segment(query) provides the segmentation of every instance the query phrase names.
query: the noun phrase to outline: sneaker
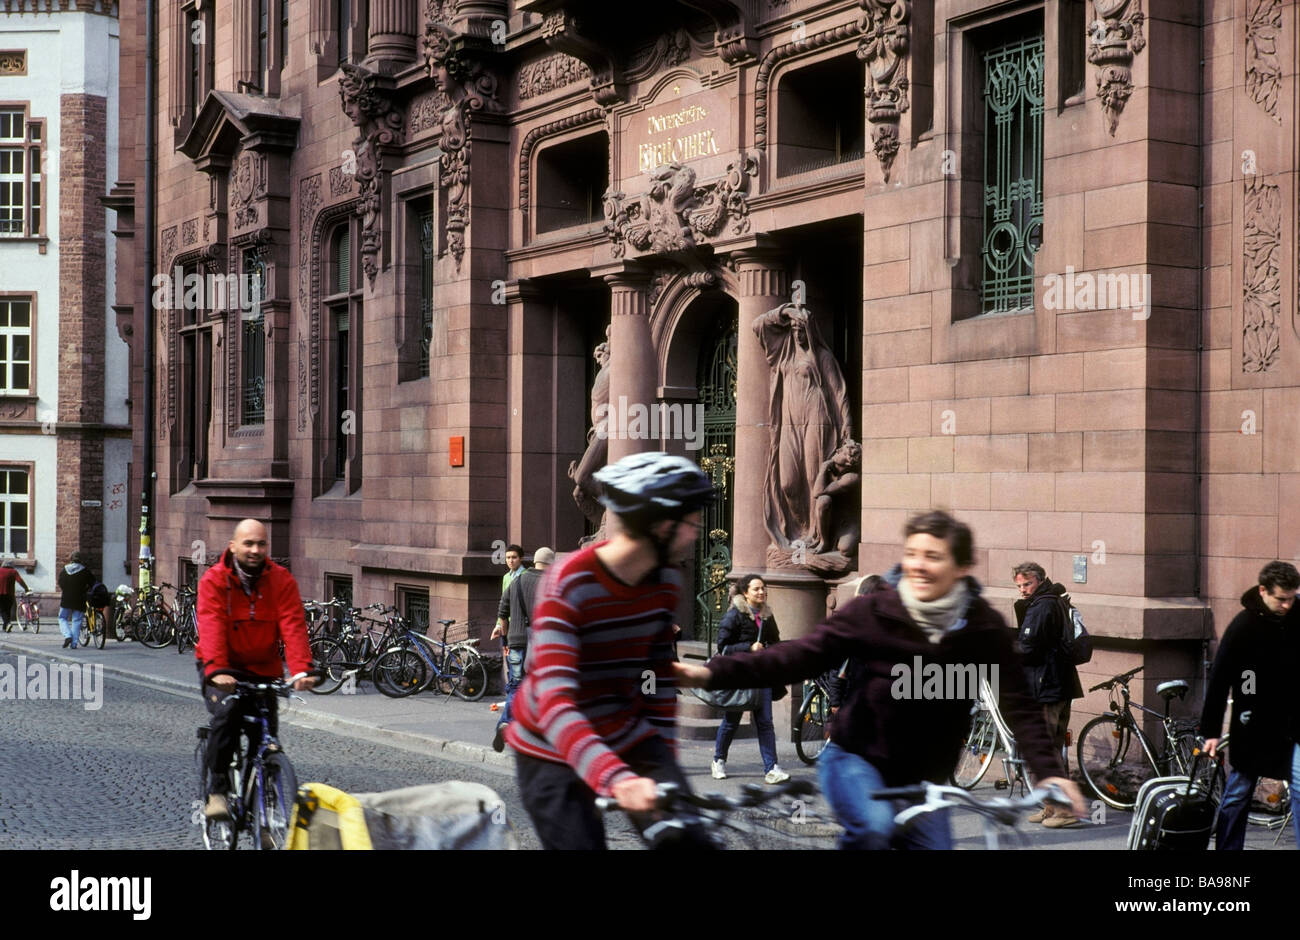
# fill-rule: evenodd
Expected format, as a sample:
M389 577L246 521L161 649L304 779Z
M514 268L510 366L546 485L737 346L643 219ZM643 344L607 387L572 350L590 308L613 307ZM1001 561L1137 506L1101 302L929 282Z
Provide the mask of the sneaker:
M711 764L711 775L713 779L723 780L727 778L725 767L725 761L714 759Z
M1048 816L1048 810L1045 805L1036 812L1027 817L1027 821L1031 823L1043 823Z
M69 648L72 642L71 638L65 638L61 647L65 649Z
M498 725L496 729L492 745L494 752L501 753L504 751L506 743L504 737L504 725Z
M767 784L777 784L790 780L790 775L782 770L778 765L774 765L766 774L764 779Z
M229 808L225 795L213 793L209 795L205 804L204 813L205 818L212 819L229 818Z

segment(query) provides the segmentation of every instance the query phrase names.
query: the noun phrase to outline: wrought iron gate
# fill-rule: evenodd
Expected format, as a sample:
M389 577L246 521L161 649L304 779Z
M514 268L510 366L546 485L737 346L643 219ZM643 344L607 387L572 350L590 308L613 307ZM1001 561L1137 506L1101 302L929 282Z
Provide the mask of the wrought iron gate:
M707 641L711 654L716 628L727 608L727 584L725 577L731 566L737 365L737 323L733 320L722 320L711 347L707 342L702 346L697 382L699 401L703 406L703 445L697 453L700 465L718 487L721 497L705 514L703 535L697 544L695 559L696 639Z

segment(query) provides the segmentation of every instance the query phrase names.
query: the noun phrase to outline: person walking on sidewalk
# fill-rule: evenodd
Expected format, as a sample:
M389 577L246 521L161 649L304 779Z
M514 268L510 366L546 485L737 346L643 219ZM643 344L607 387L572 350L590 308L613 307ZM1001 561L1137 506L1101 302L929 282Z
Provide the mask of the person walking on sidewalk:
M537 589L546 568L554 561L555 552L547 547L540 547L534 551L533 567L523 571L520 576L512 580L503 597L500 613L509 625L504 647L507 670L506 698L496 728L493 744L494 751L503 752L505 747L504 730L510 719L511 701L523 677L529 630ZM490 636L494 639L501 635L502 627L498 625Z
M57 575L56 584L61 590L59 617L60 630L64 637L63 648L77 649L81 627L84 621L87 596L90 589L98 580L93 573L82 564L82 555L74 550L69 557L69 562Z
M720 655L749 651L757 652L780 641L776 620L766 602L767 593L764 580L756 575L748 575L736 582L738 592L719 626L718 647ZM765 782L776 785L790 778L778 765L772 711L775 689L758 689L758 699L751 711L765 770ZM715 779L726 779L726 762L730 747L744 714L743 710L726 712L718 729L710 774ZM787 690L782 686L778 688L783 695Z
M261 522L247 518L238 524L225 553L200 579L197 595L198 640L195 646L196 667L205 705L211 716L207 751L208 795L203 812L207 818L222 818L230 814L225 794L229 789L228 768L239 738L243 715L256 706L252 701L228 699L238 680L281 679L285 670L280 651L281 641L293 675L310 671L312 660L300 591L290 571L268 558L268 533ZM273 699L268 731L274 736L278 732L277 699ZM306 677L295 680L294 689L305 692L316 684L316 678Z
M515 696L505 738L514 750L521 798L545 849L604 849L604 823L594 804L598 796L613 798L642 832L650 824L659 782L672 782L688 792L691 788L674 755L677 695L673 674L672 625L682 585L677 565L691 553L703 524L702 509L715 499L713 484L691 460L657 452L630 455L593 474L616 534L566 557L545 580L534 612L525 677Z
M1258 583L1241 596L1242 611L1230 622L1220 641L1211 672L1198 732L1206 739L1205 751L1212 759L1217 752L1228 693L1232 691L1233 703L1230 726L1232 771L1226 783L1216 825L1217 850L1243 850L1249 806L1259 778L1289 779L1292 820L1298 848L1300 844L1300 708L1296 702L1295 679L1300 672L1300 608L1295 602L1300 586L1300 572L1288 562L1272 561L1259 572Z
M885 850L898 841L910 848L948 849L953 846L947 811L929 814L895 839L894 808L888 801L872 800L872 792L887 787L915 785L923 781L946 782L955 766L969 723L973 689L950 687L937 696L913 696L899 673L934 665L948 675L982 669L999 681L1004 712L1038 784L1059 786L1081 818L1087 809L1077 785L1065 778L1059 752L1053 750L1040 711L1027 694L1023 667L1004 619L980 595L978 582L968 575L974 560L971 529L946 513L935 511L912 517L906 525L903 558L888 577L894 588L851 600L809 635L756 652L716 658L704 666L676 664L681 684L717 689L769 686L815 676L852 656L848 698L831 721L831 739L817 761L823 792L845 830L840 848Z
M1072 699L1084 697L1076 666L1063 651L1062 640L1068 625L1061 599L1066 595L1065 586L1050 581L1042 567L1030 560L1013 567L1013 579L1022 597L1014 605L1019 633L1018 637L1030 694L1041 709L1054 748L1064 756L1069 724ZM1028 817L1029 822L1041 822L1046 828L1060 828L1075 825L1078 821L1068 809L1047 804L1042 809Z
M16 592L15 584L21 585L29 593L30 589L17 569L6 561L0 559L0 619L3 623L4 632L10 632L15 614Z

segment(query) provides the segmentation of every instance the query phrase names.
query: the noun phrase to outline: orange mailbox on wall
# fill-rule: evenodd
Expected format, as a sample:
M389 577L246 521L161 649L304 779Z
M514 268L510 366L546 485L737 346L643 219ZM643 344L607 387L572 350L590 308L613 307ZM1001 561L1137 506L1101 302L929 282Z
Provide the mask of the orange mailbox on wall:
M453 436L449 438L449 465L453 467L460 467L464 465L464 436Z

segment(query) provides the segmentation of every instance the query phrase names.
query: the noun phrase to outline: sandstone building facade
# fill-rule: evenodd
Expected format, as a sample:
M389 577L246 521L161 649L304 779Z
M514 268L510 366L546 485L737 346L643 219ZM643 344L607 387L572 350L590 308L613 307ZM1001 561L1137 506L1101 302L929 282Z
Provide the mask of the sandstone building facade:
M129 576L127 561L130 452L127 349L108 306L114 302L115 241L107 234L113 216L101 201L117 167L118 29L116 2L0 3L0 555L15 560L34 592L54 592L57 571L76 550L96 573L114 586Z
M216 557L238 517L269 519L274 554L288 559L304 590L491 622L505 543L573 548L598 522L583 513L583 463L659 446L696 457L727 493L701 541L680 619L702 631L719 609L718 573L766 570L783 620L796 633L817 620L845 577L891 566L908 513L940 505L976 528L976 575L1009 612L1012 563L1033 558L1072 589L1101 647L1084 680L1146 662L1145 681L1201 674L1209 647L1264 561L1298 556L1300 323L1282 314L1297 307L1297 153L1296 4L1279 0L844 0L700 0L627 7L575 0L241 0L218 4L160 2L158 231L139 232L140 192L118 226L129 239L155 238L159 273L255 283L256 304L164 295L156 331L157 557L162 578L190 578ZM839 367L848 413L835 440L860 442L859 484L834 498L833 537L820 546L771 525L774 370L754 321L785 304L807 312L820 345ZM118 265L118 314L139 326L146 291L135 252ZM141 155L140 95L122 97L122 180ZM140 75L140 13L124 8L123 74ZM592 390L609 407L595 440ZM633 415L662 404L657 431Z

